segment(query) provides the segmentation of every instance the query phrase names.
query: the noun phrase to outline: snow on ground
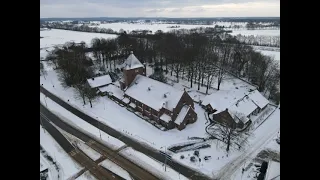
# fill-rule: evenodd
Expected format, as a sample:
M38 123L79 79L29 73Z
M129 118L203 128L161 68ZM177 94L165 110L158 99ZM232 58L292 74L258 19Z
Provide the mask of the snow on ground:
M249 35L254 35L254 36L258 35L262 36L260 35L267 36L280 36L280 29L276 30L251 30L243 29L241 30L232 30L232 33L229 34L233 35L237 35L239 34L248 36Z
M166 168L166 172L163 163L153 159L131 148L126 148L122 150L118 153L120 154L131 160L133 162L142 167L146 169L153 174L154 174L161 178L162 179L171 180L169 179L175 180L180 179L184 180L183 179L187 180L187 178L172 169L168 166Z
M248 140L250 145L247 149L244 154L239 157L234 163L232 166L236 168L234 171L229 171L228 173L228 169L230 170L230 167L227 167L228 177L232 179L239 179L239 176L241 176L241 170L244 164L249 164L250 161L255 158L260 151L264 149L272 147L274 148L275 144L273 144L274 139L277 135L280 129L280 110L276 109L274 113L260 126L254 131L252 136L250 136ZM223 167L221 171L225 170ZM279 147L279 153L280 151L280 145Z
M94 33L80 32L64 30L53 29L46 31L40 31L40 36L44 38L40 38L40 48L51 47L55 45L58 45L63 44L69 41L73 41L77 43L79 43L82 41L86 42L88 45L91 44L91 40L94 38L114 38L118 36L116 35L108 34Z
M59 173L53 164L51 163L40 153L40 172L46 169L48 169L48 180L53 180L58 179L58 178Z
M269 57L274 57L274 59L279 61L280 63L280 52L274 51L259 50L255 50L259 52L260 52L264 55L271 56Z
M78 142L77 147L81 150L93 160L95 161L101 157L101 155L97 152L85 144L83 143L79 143Z
M41 145L45 150L51 156L56 163L57 161L58 166L62 168L61 180L62 179L67 179L72 176L80 170L83 168L75 162L62 148L53 138L46 130L44 133L44 129L43 129L40 124L40 143Z
M86 171L86 172L82 174L82 175L75 179L78 180L96 180L96 178L88 171Z
M130 180L131 178L129 174L126 170L123 169L119 166L108 159L107 159L103 161L98 165L100 165L121 177L125 179Z
M115 150L125 145L123 142L109 135L102 131L76 116L53 101L49 98L46 98L41 92L40 95L40 101L50 110L58 116L63 120L71 125L76 128L99 141L111 148ZM100 136L100 132L101 134L101 139Z
M191 163L190 158L195 155L193 155L194 151L188 151L177 153L172 156L175 160L187 166L189 166L204 173L205 174L212 177L212 174L216 174L221 168L222 167L237 157L241 154L241 152L235 151L231 153L229 153L228 158L225 150L225 146L220 142L215 140L211 141L212 142L206 141L212 146L209 148L203 149L199 149L199 159L196 155L196 161ZM208 161L204 160L205 155L206 156L211 156L211 157ZM184 156L183 160L180 156ZM201 160L199 160L200 157Z
M107 29L109 28L115 31L119 32L120 29L123 29L124 31L143 30L151 30L153 34L154 33L158 30L162 30L163 32L167 32L174 29L190 29L200 27L212 27L212 28L216 25L224 26L228 27L228 26L237 24L238 25L240 23L222 22L217 22L211 25L192 25L180 24L176 24L148 23L137 23L131 24L133 23L127 23L121 22L119 23L112 23L102 24L98 26L90 26L93 27L105 28ZM256 30L236 29L232 29L233 32L230 34L235 35L239 34L246 35L259 35L276 36L280 36L280 30ZM171 26L181 26L177 28L168 28ZM243 25L245 26L244 22Z
M83 106L81 99L74 99L74 91L72 88L64 89L60 84L58 80L55 71L49 71L46 80L41 76L40 81L46 89L62 98L67 102L68 98L71 104L96 119L116 129L121 132L121 131L135 139L158 149L165 146L170 146L183 143L188 142L188 137L207 137L205 130L207 120L203 109L197 104L195 104L195 110L198 114L198 118L196 122L188 125L185 129L181 131L174 129L166 131L162 131L130 112L125 108L118 105L107 97L100 97L97 101L93 103L93 109L88 104ZM209 175L212 175L212 171L216 172L220 168L238 155L240 153L235 153L224 159L217 162L215 162L216 158L221 159L223 155L225 158L224 148L218 148L215 142L211 142L211 148L199 150L204 155L212 156L213 159L207 162L203 162L199 167L198 164L190 165L190 161L182 162ZM225 89L238 87L238 91L246 91L252 87L249 85L245 84L240 80L231 78L224 81L221 86L221 89ZM73 120L73 122L79 126L86 122L73 116L68 118ZM174 87L184 88L183 84L189 84L188 82L180 81L180 83L175 83ZM195 95L203 95L200 93L196 93L197 86L193 86L196 87L192 90ZM51 103L48 98L46 98L47 102ZM181 158L177 154L176 159ZM63 112L64 115L69 112ZM85 129L92 133L91 130ZM95 135L99 138L98 134ZM55 110L56 112L61 110Z
M121 107L107 97L100 97L97 101L93 103L93 108L88 104L84 106L81 99L73 98L75 93L72 88L64 89L58 80L55 71L49 71L46 80L41 75L40 80L44 88L57 95L66 101L69 99L71 104L96 119L134 138L140 141L159 149L160 147L182 142L187 141L189 136L196 136L201 137L205 136L205 126L206 120L204 116L204 110L197 104L195 104L195 108L198 115L198 120L194 123L189 125L182 131L175 129L163 132L126 109L125 107ZM72 121L79 126L85 127L87 131L93 133L98 130L88 130L88 128L92 128L84 121L74 116L70 112L63 112L63 116L69 116ZM96 132L95 136L99 137L99 132ZM51 103L47 97L47 104ZM59 108L58 106L53 108ZM63 111L67 111L62 108ZM55 111L61 111L56 109ZM106 137L102 138L106 140Z
M54 125L68 140L82 151L89 157L94 161L98 160L101 156L102 155L90 147L85 144L82 140L68 133L55 125Z

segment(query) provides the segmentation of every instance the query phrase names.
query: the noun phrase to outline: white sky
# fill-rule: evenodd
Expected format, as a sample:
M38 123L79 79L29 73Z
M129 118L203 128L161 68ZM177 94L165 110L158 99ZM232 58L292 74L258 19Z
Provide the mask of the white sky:
M261 17L265 16L272 17L280 17L280 0L40 0L40 18L55 17Z

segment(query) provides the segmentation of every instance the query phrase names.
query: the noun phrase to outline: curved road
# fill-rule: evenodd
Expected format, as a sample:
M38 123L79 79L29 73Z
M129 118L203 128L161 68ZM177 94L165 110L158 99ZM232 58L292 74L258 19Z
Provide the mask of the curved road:
M75 108L64 101L44 88L40 85L40 92L41 92L47 96L52 100L72 113L87 122L104 132L117 139L121 138L121 142L122 141L129 146L130 146L134 149L159 161L164 163L165 157L166 156L162 154L157 150L149 146L140 143L134 139L126 136L124 136L119 132L115 130L111 127L104 124L91 117L83 112ZM196 171L176 162L177 161L167 159L167 165L169 166L176 171L179 172L186 177L195 180L208 180L211 178L209 177Z

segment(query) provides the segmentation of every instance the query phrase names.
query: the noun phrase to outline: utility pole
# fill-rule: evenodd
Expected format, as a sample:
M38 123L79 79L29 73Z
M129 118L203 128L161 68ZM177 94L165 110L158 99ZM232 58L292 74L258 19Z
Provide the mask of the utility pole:
M100 122L98 122L98 127L100 135L100 139L102 140L100 127Z
M166 145L165 148L165 173L166 171L166 166L167 160L166 149Z

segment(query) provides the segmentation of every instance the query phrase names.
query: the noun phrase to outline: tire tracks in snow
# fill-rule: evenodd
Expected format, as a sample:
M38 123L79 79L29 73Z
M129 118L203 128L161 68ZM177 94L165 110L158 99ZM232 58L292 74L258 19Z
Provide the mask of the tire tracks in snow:
M279 126L266 136L263 136L263 138L259 139L257 143L247 151L238 157L234 160L225 165L220 171L217 176L218 179L223 180L230 180L232 175L233 175L238 168L251 156L255 156L263 146L269 143L278 132L280 128L280 124Z

